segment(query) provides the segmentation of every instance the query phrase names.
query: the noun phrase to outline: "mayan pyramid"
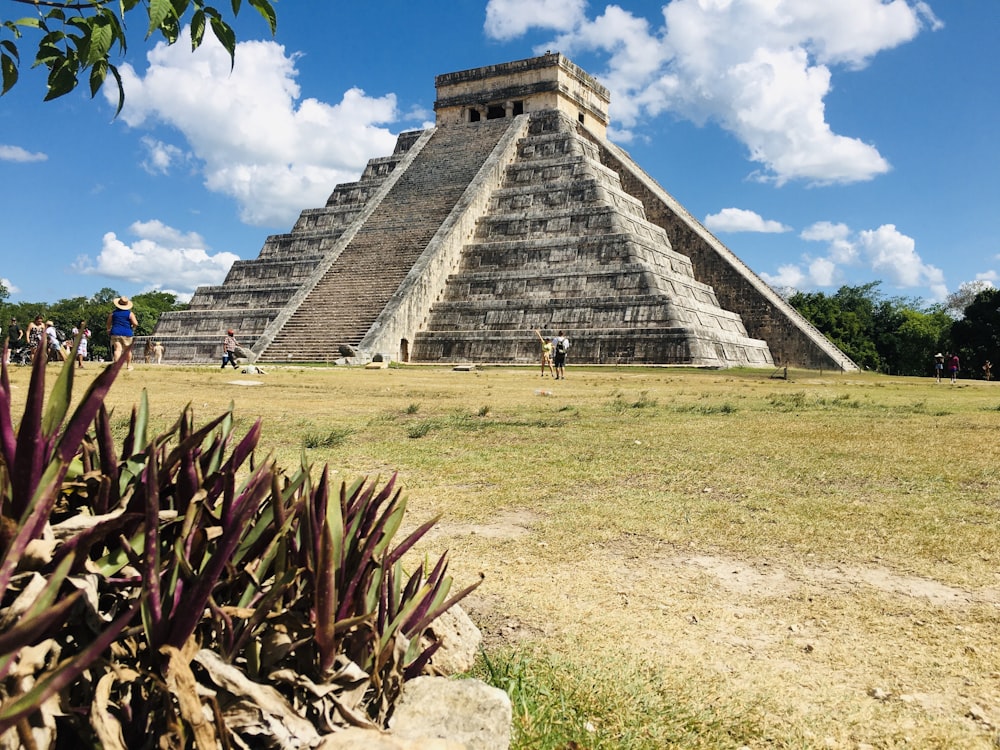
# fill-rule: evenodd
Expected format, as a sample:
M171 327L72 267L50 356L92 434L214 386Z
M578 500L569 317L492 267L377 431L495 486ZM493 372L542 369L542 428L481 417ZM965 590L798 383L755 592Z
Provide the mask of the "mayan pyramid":
M165 344L168 361L216 361L223 332L232 327L259 362L325 362L351 352L360 360L375 357L410 362L535 363L539 355L535 329L548 336L564 330L572 341L573 363L645 363L724 367L800 367L853 370L857 367L724 246L606 136L609 91L559 53L437 76L436 127L400 134L393 155L370 160L359 181L336 186L324 207L304 210L290 233L268 237L257 259L236 261L222 285L198 288L187 311L163 314L153 336Z

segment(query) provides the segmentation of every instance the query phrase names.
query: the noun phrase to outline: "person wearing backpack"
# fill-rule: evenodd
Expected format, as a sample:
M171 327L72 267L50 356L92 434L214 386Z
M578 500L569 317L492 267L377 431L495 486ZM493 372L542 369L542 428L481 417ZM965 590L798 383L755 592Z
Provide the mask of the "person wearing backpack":
M565 364L566 354L570 346L570 340L565 336L563 331L559 331L557 336L552 339L554 354L555 379L565 379Z

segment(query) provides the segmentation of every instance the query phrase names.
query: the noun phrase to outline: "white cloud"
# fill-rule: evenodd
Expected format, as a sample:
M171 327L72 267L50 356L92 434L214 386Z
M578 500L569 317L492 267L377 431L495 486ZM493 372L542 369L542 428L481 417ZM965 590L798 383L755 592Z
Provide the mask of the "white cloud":
M185 160L185 152L178 147L145 135L141 141L148 154L141 164L144 169L151 174L167 174L176 163Z
M490 37L501 40L508 40L521 35L532 28L560 30L571 29L583 20L586 0L490 0L487 5L484 29Z
M859 233L859 244L865 257L875 272L887 274L890 281L900 287L907 288L923 286L930 288L933 298L942 299L947 295L947 289L941 269L923 262L915 250L915 242L912 238L900 233L893 224L885 224L874 230L867 230Z
M209 39L193 54L185 41L169 47L160 43L147 53L148 68L143 75L127 64L119 68L128 95L120 120L136 128L160 122L176 128L183 135L194 158L200 163L207 188L237 199L244 222L257 225L288 226L304 207L322 205L336 184L356 179L370 157L391 153L396 139L384 125L397 117L395 95L373 98L356 88L346 91L339 103L329 104L310 98L301 100L294 55L287 55L283 46L267 41L243 41L237 46L235 67L230 71L230 57L214 39ZM147 169L166 171L184 153L179 147L162 145L151 139ZM117 92L106 88L104 96L117 105Z
M37 152L30 152L23 148L15 146L0 144L0 161L22 162L20 163L28 162L44 161L49 158L45 153Z
M780 265L776 274L760 273L761 277L771 286L777 289L788 288L799 290L806 286L809 281L809 279L799 266L792 264Z
M760 274L765 281L776 287L789 286L797 288L812 287L827 287L843 283L844 267L864 266L896 287L903 289L925 289L932 300L943 300L948 294L942 270L924 262L917 252L914 239L902 233L892 224L884 224L876 229L854 232L843 223L817 222L799 233L802 239L826 244L826 254L817 256L806 254L800 264L781 265L775 274Z
M12 295L19 293L20 289L7 278L3 277L0 279L0 283L6 288L8 292Z
M489 0L486 31L498 39L508 39L532 27L553 29L559 36L536 49L560 49L569 55L589 51L607 57L607 69L598 75L611 90L615 137L629 138L640 121L667 111L698 123L715 122L746 145L750 159L761 165L756 177L779 185L793 179L818 184L867 181L891 168L874 146L854 137L835 133L826 120L825 101L836 68L861 69L878 53L910 41L925 28L936 29L942 26L926 3L903 0L740 0L671 0L662 6L662 25L653 29L647 20L612 4L592 20L567 11L578 3L559 3L563 10L548 23L524 12L529 0Z
M707 215L703 224L713 232L745 232L768 233L783 233L791 229L775 220L765 220L757 213L749 210L736 208L724 208L719 213Z
M118 238L115 232L109 232L104 235L100 252L93 261L88 255L79 257L73 267L77 272L90 275L99 275L143 285L148 289L174 288L180 290L179 296L189 296L197 286L221 284L231 266L240 257L230 252L209 253L202 237L196 233L184 233L157 220L146 222L135 222L128 230L138 239L130 244Z

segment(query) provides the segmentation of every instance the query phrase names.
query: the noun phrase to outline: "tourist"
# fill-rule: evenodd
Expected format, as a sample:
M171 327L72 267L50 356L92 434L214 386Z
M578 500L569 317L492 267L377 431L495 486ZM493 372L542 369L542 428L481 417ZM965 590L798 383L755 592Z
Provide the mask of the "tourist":
M6 363L9 364L11 353L16 350L21 348L22 344L21 342L25 334L17 323L16 317L11 317L9 325L6 334L7 348Z
M565 364L566 354L570 346L570 341L560 329L557 336L552 339L552 344L554 352L555 379L565 379Z
M149 365L152 361L153 355L153 341L151 338L147 338L144 348L144 363Z
M957 382L957 375L960 369L960 361L957 354L953 354L948 358L951 381L953 384Z
M33 357L39 348L41 343L45 337L45 330L44 319L41 315L37 315L28 325L26 334L29 346Z
M133 370L131 349L135 328L139 327L136 317L132 311L133 303L128 297L123 295L113 300L115 309L110 312L106 321L106 329L111 341L113 362L117 362L124 353L127 370Z
M555 371L553 367L552 356L553 347L552 342L543 338L539 330L536 329L535 332L541 344L541 377L545 377L547 367L553 378L555 377Z
M982 367L984 374L984 378L987 382L991 380L992 370L992 365L990 360L986 360Z
M58 333L52 320L45 321L45 335L47 339L47 345L49 360L60 361L65 360L66 356L62 348Z
M162 359L164 354L164 349L163 345L159 342L155 342L153 347L153 351L154 363L158 365L162 363Z
M223 354L221 368L219 369L224 369L227 364L231 364L234 369L238 369L236 354L236 350L239 345L235 337L233 329L229 329L223 341Z
M81 320L77 327L73 328L73 334L74 338L78 336L81 337L77 346L76 357L78 367L82 368L84 360L87 358L88 350L88 341L91 335L91 331L87 327L87 320Z
M936 383L940 383L944 367L944 355L940 352L934 355L935 359L934 367Z

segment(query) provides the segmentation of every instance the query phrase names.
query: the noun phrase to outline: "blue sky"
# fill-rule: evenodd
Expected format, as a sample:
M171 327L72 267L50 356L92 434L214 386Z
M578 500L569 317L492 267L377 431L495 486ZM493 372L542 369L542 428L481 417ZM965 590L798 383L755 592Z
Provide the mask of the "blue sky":
M256 257L267 235L289 231L300 210L322 205L336 184L357 178L368 158L390 154L397 134L433 122L434 75L560 50L611 89L611 138L763 278L777 287L825 291L881 279L884 294L938 302L967 282L1000 283L1000 250L996 230L1000 167L1000 3L995 0L717 0L623 1L617 5L569 0L504 0L416 3L390 1L378 3L276 3L279 30L273 39L247 3L240 17L235 71L221 48L209 41L194 55L184 43L168 48L135 38L121 64L127 103L116 120L114 87L92 101L84 90L45 104L42 72L23 69L21 82L0 101L0 175L2 179L0 276L15 301L43 301L93 294L104 286L129 294L160 288L187 298L199 284L220 283L234 259ZM23 15L22 5L0 3L10 17Z

